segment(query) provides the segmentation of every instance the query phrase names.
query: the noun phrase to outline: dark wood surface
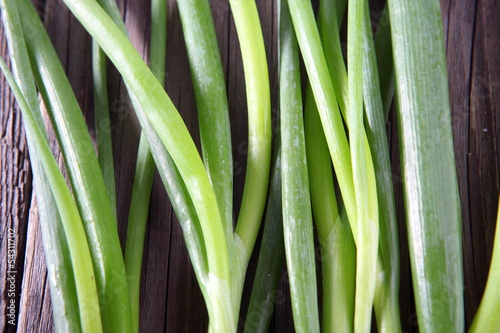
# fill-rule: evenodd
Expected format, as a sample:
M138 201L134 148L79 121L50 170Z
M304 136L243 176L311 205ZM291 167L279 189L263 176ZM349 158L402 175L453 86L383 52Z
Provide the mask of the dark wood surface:
M463 216L464 290L467 321L468 325L476 310L485 286L491 256L500 181L499 171L500 109L500 9L496 0L441 0L448 63L456 157ZM28 152L20 112L15 105L13 97L2 76L0 80L0 147L1 151L0 216L0 286L2 301L0 305L0 330L4 332L50 332L53 328L49 292ZM156 176L152 197L149 223L146 237L141 294L141 332L202 332L206 330L208 317L187 254L180 229L160 180ZM86 118L91 134L94 135L90 51L91 39L59 0L35 0L37 6L69 77ZM246 149L246 103L242 67L237 36L227 0L212 0L211 4L227 83L232 126L235 173L235 210L241 198ZM110 95L117 188L119 231L123 242L139 133L139 127L123 86L114 70L110 69ZM183 116L195 140L199 144L195 105L178 11L174 0L169 0L168 19L168 56L165 77L168 94ZM398 162L396 121L393 114L388 124L393 162L395 186L399 212L402 274L401 281L401 316L404 332L416 332L416 319L411 292L411 283ZM149 0L118 0L132 40L138 51L147 59L149 32ZM267 50L273 100L273 117L276 117L277 66L276 55L276 3L269 0L257 0ZM7 242L9 228L16 233L16 326L7 324ZM293 331L290 307L287 296L276 307L272 327L275 332ZM0 52L4 56L8 53L2 25L0 25ZM286 273L279 286L287 294ZM255 255L249 268L250 274L255 268ZM248 299L248 287L243 300Z

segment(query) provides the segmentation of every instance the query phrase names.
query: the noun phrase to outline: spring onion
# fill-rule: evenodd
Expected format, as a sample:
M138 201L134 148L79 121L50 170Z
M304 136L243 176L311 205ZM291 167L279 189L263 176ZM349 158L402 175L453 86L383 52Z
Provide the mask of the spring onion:
M51 188L58 209L62 220L69 247L75 280L81 326L82 332L102 332L101 316L94 273L92 266L91 255L77 206L52 154L48 143L37 124L33 113L7 67L4 60L0 58L0 67L10 86L16 98L23 113L25 123L32 142L39 152L38 156L42 164Z
M463 276L462 267L460 206L455 165L444 42L439 0L410 1L388 0L389 5L396 88L398 103L398 119L407 228L415 301L420 332L433 332L437 331L464 332Z
M127 228L127 238L124 258L128 281L128 287L131 310L132 330L139 333L140 303L140 287L144 242L152 188L155 166L145 132L141 132L137 157ZM151 47L150 63L151 71L162 85L166 66L167 9L165 0L152 0L151 5ZM108 14L117 13L117 5L110 4L106 7ZM114 18L116 23L119 18Z
M385 119L374 44L370 23L368 3L365 3L362 23L363 33L363 91L365 110L365 126L369 144L372 153L377 187L377 195L379 203L379 225L380 229L379 254L379 272L377 273L375 305L375 310L379 331L384 332L396 332L401 330L399 310L399 287L400 283L398 226L396 216L396 208L393 190L389 148L385 127Z
M18 9L25 14L21 18L24 26L37 26L38 35L25 34L26 41L38 87L46 104L60 144L85 228L90 247L101 304L101 314L103 318L103 329L114 331L127 332L129 328L130 312L128 299L126 275L115 219L95 152L79 106L70 84L59 61L56 53L33 5L28 0L18 1Z
M280 2L279 47L280 109L280 120L282 153L283 229L285 236L285 245L287 268L290 275L290 287L292 308L295 328L297 332L319 332L319 316L317 294L314 244L307 164L305 145L303 116L300 79L299 54L297 40L294 33L287 2Z
M322 330L326 332L353 332L356 259L356 250L350 226L346 218L341 218L335 192L331 162L328 148L310 85L306 87L305 108L305 132L311 200L320 245L321 257L323 298L322 319Z
M39 215L49 283L51 291L51 300L54 316L54 323L57 331L72 331L76 332L81 330L80 318L76 286L71 259L71 255L64 228L54 195L50 189L50 183L44 169L43 163L37 153L36 144L32 136L33 130L27 129L27 140L32 164ZM16 3L11 0L0 0L2 18L9 47L9 51L14 77L28 105L28 111L30 110L45 140L48 140L40 110L39 110L37 94L23 32Z

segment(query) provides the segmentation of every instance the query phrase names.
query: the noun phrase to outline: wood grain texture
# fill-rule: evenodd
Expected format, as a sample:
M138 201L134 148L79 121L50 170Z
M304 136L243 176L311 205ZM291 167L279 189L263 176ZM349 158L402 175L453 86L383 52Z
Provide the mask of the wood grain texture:
M455 148L463 217L464 289L467 326L471 321L484 291L491 255L500 180L500 9L495 0L441 0L447 53ZM21 115L2 76L0 82L0 220L0 288L2 301L0 305L0 332L52 332L53 328L49 291L29 159ZM141 290L141 332L205 332L208 324L208 318L184 244L182 234L160 179L156 175L153 191L146 237ZM227 0L210 0L227 86L232 129L235 179L235 219L240 203L244 182L247 144L245 87L239 45L233 20ZM91 135L95 137L90 63L91 39L60 0L36 0L36 5L50 35L84 113ZM119 231L123 246L140 129L124 87L115 70L109 66L109 89L116 177ZM199 145L196 107L176 0L168 0L168 19L167 68L165 74L166 90L183 117L195 141ZM400 228L401 260L401 316L404 332L417 332L411 282L400 175L396 120L392 113L388 125ZM263 28L270 74L274 124L277 118L277 6L275 1L256 0ZM147 60L149 43L149 0L117 0L131 38L138 52ZM16 325L9 325L7 316L8 265L7 261L9 228L16 234ZM293 332L286 271L280 282L272 328L276 332ZM249 270L243 301L247 301L256 258L254 254ZM5 57L8 50L0 23L0 54ZM372 1L375 23L383 1ZM51 134L51 145L61 163L55 139Z

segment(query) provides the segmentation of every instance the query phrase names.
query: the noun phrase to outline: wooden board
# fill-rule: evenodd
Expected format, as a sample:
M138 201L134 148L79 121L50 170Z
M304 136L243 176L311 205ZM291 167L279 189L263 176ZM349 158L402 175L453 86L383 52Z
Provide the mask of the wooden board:
M469 324L476 310L485 286L491 256L500 181L499 169L500 149L500 8L495 0L441 0L447 52L455 147L463 217L464 288L467 323ZM0 194L0 286L2 301L0 305L0 331L5 332L50 332L53 328L49 292L28 152L20 112L15 105L13 97L2 76L0 80L0 131L1 171ZM156 175L153 192L145 248L141 295L141 332L205 332L208 322L206 310L191 267L180 229L160 180ZM91 39L60 0L35 0L36 5L44 21L85 115L92 136L95 132L93 111L90 57ZM246 158L246 99L239 45L229 5L226 0L212 0L211 4L227 85L232 127L235 174L235 210L241 198ZM113 141L117 182L119 232L123 243L140 129L123 86L114 70L110 69L110 93ZM199 139L194 98L178 11L174 0L170 0L168 8L168 56L165 76L168 94L178 108L198 145ZM401 317L404 332L416 332L416 317L413 303L407 243L406 239L397 146L396 121L393 114L388 124L391 146L396 193L399 210L402 275L401 279ZM139 53L148 59L150 2L142 0L117 0L132 40ZM273 99L273 120L277 114L276 2L267 0L257 0L267 51ZM9 325L7 313L9 283L7 261L9 230L15 233L16 260L15 264L16 312L16 325ZM276 306L272 328L276 332L293 331L293 326L285 273L279 286L285 296ZM5 57L8 48L0 25L0 53ZM255 255L249 269L249 278L255 267ZM373 9L373 15L379 14L379 2ZM247 286L243 302L249 298ZM56 147L53 134L50 141Z

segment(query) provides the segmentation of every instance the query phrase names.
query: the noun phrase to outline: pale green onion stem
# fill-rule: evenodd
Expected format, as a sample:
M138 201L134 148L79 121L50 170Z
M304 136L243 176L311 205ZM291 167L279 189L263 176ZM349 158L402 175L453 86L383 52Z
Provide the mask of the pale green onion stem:
M385 255L385 275L380 274L387 280L391 280L394 285L399 285L398 280L399 269L397 227L395 217L395 207L392 189L392 174L390 170L390 164L384 122L384 117L378 120L376 112L381 112L375 108L373 99L380 98L380 89L374 85L374 79L378 80L378 76L372 79L373 75L365 69L367 79L363 80L367 118L367 133L370 140L365 141L370 144L375 169L377 173L377 188L380 189L378 195L384 196L380 205L380 220L384 225L384 232L380 234L380 247ZM321 1L320 6L320 22L323 44L335 92L338 97L340 108L345 110L348 92L347 85L347 74L342 56L340 40L338 36L337 23L334 19L340 16L335 12L336 8L334 1ZM397 288L390 287L384 291L393 298L390 304L380 303L392 307L397 306ZM382 33L390 32L389 25L387 18L381 22L380 30L381 34L380 41L384 41ZM397 311L392 311L390 316L394 325L399 320ZM370 45L364 47L365 54L373 49L373 40ZM382 50L390 49L390 42L380 46ZM368 16L365 20L369 20L368 8L364 8ZM378 132L374 133L374 125L378 126ZM368 54L364 56L364 63L366 63ZM371 39L371 26L368 32ZM384 312L388 317L390 313ZM389 286L390 281L386 281ZM384 299L379 296L379 300Z
M341 220L337 205L328 147L310 85L309 83L306 92L305 119L306 123L306 135L309 175L311 190L311 198L321 249L321 253L323 292L322 330L330 332L352 332L354 328L354 307L356 268L356 249L352 233L347 218ZM348 96L347 81L347 73L341 48L339 28L345 12L346 1L335 1L325 0L320 2L318 23L327 64L335 93L341 110L345 113Z
M233 170L229 114L223 70L214 25L208 0L179 0L178 4L188 56L198 112L199 127L203 158L205 166L216 196L225 233L231 271L231 289L234 315L238 315L248 257L252 250L253 244L248 248L241 244L240 236L234 234L232 217L233 205Z
M130 94L132 103L143 129L139 146L129 219L127 246L125 257L128 264L128 271L133 273L130 292L131 297L138 300L140 272L142 253L138 254L136 250L143 247L145 224L147 218L149 197L151 192L151 185L154 168L154 163L159 166L158 171L165 187L171 203L181 226L189 255L202 292L205 298L211 318L221 314L215 313L219 295L210 293L211 286L207 255L202 229L195 208L180 174L172 159L131 89L127 86ZM165 70L165 38L164 21L160 18L165 14L158 13L162 6L154 0L152 9L155 13L152 19L151 64L151 69L158 80L162 82ZM121 31L125 33L125 27L121 18L115 2L110 0L102 1L105 9L111 16ZM134 329L138 329L138 319L134 324ZM131 306L139 306L138 302ZM219 321L225 319L215 319Z
M236 227L236 233L241 240L246 251L244 265L246 267L254 246L263 214L267 195L271 154L271 116L270 93L267 62L264 43L256 5L254 0L230 0L231 9L234 19L240 44L244 70L247 97L248 129L248 149L246 175L241 206Z

